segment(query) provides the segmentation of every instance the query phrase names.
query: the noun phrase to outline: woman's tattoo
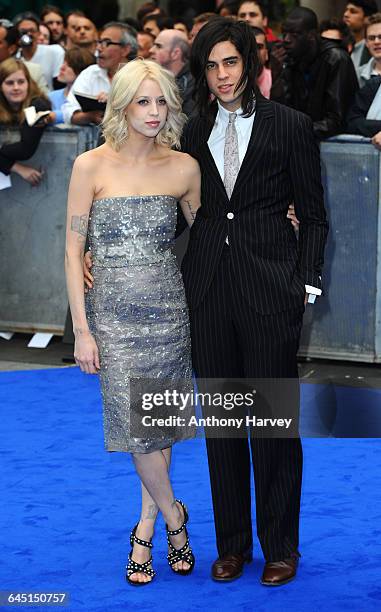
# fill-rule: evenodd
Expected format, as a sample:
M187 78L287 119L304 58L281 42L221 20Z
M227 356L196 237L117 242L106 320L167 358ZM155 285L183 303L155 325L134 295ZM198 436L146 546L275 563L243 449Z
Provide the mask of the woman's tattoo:
M196 216L196 212L193 211L192 205L190 201L189 200L185 200L185 202L184 202L188 207L192 220L194 221Z
M143 518L148 519L155 519L157 515L158 509L159 508L155 505L157 504L150 504L147 510L146 516Z
M85 242L87 234L88 224L88 214L83 214L85 215L77 216L75 215L71 217L71 230L79 234L78 239L81 242Z

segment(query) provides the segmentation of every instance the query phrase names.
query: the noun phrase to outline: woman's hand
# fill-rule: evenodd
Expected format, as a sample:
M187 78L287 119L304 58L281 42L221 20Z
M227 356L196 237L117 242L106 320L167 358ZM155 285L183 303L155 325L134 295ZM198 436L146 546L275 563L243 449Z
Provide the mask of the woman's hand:
M33 186L37 186L40 182L43 176L43 171L38 170L32 167L16 162L12 167L11 170L16 173L22 178Z
M75 337L74 356L76 364L80 366L81 371L90 374L95 374L100 370L99 352L95 340L89 331L79 330L74 330Z
M84 284L85 282L85 292L86 292L93 287L93 281L94 279L90 271L92 267L92 263L91 252L87 251L85 254L83 262Z
M295 211L294 205L292 204L288 207L287 217L291 222L291 223L295 230L298 230L299 228L300 223L296 216Z

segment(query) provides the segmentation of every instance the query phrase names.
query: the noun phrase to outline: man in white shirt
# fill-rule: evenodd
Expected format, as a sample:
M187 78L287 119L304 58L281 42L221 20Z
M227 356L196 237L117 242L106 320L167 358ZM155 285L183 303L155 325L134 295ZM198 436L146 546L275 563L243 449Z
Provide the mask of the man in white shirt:
M183 261L182 270L190 317L193 368L202 387L211 382L214 390L231 391L231 379L253 389L253 382L264 378L282 381L282 386L297 380L297 352L304 308L309 294L321 294L321 268L328 226L324 208L319 149L314 138L311 120L305 115L283 105L273 103L259 94L255 81L258 65L255 37L249 25L216 17L201 29L192 46L191 69L197 86L196 94L197 111L186 125L181 149L198 160L202 175L202 203L190 232L189 245ZM265 559L261 583L269 587L288 583L296 576L299 556L299 519L302 467L302 448L297 432L298 413L294 413L297 434L285 438L271 437L268 432L258 437L251 430L249 437L232 432L205 432L214 511L218 556L212 567L212 579L225 582L240 578L246 563L252 560L251 479L250 448L255 477L257 532ZM299 241L295 238L286 216L287 208L293 200L300 223ZM282 406L295 404L283 386Z
M21 60L34 62L40 65L47 82L49 90L54 89L54 82L57 77L64 60L64 50L61 46L56 44L50 45L38 45L39 27L39 19L32 13L25 13L18 16L15 21L20 37L20 43L19 55Z
M112 79L119 66L136 56L137 50L137 41L132 28L126 24L115 22L111 22L103 27L100 33L100 37L97 43L97 64L88 67L76 79L68 96L64 115L65 123L70 123L81 125L92 123L100 123L103 117L103 111L82 111L80 105L75 97L75 93L94 96L101 102L106 102Z
M6 59L15 55L18 48L17 44L19 36L17 28L13 27L11 22L7 20L0 20L0 63ZM24 62L28 69L32 78L37 84L43 93L47 94L49 92L46 80L39 65L31 62L26 61Z

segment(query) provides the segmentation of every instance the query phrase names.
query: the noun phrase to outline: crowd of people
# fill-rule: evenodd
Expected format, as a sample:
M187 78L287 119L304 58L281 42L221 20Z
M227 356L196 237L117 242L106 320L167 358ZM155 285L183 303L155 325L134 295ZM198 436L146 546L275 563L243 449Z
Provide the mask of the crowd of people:
M36 150L44 127L50 124L84 125L100 124L113 77L120 67L136 57L152 59L174 75L183 97L183 111L189 118L195 111L193 92L195 84L189 65L190 49L199 31L216 16L245 21L254 28L260 67L256 83L263 96L306 113L313 120L315 136L320 140L342 133L352 133L370 137L375 146L379 148L381 140L381 17L375 0L354 0L348 3L341 19L330 19L319 23L316 15L311 9L299 7L292 10L276 32L270 28L266 3L261 0L227 1L216 3L215 11L192 16L184 3L170 3L171 14L167 13L154 2L147 2L140 7L135 18L127 18L124 22L112 21L99 27L81 10L73 10L65 15L59 7L46 5L39 16L29 12L16 15L12 21L0 18L0 124L20 126L20 141L15 145L3 144L0 148L0 169L4 173L16 172L35 185L42 175L25 166L20 173L21 161L29 159ZM50 105L52 111L31 128L25 121L22 109L31 104L38 110ZM76 94L94 100L91 110L76 98ZM28 93L21 92L20 83L24 80L29 83ZM36 93L31 99L29 90Z

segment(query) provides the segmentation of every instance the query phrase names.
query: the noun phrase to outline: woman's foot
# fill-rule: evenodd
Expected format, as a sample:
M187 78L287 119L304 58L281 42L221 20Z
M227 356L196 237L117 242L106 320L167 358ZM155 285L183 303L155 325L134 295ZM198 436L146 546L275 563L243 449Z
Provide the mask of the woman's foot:
M141 520L132 533L131 542L132 547L129 559L134 562L140 565L145 564L151 559L151 546L143 545L139 544L136 540L143 541L147 543L151 543L153 532L152 520L150 521ZM151 582L155 574L151 575L145 571L136 571L127 578L131 583L144 583ZM152 565L150 564L146 565L145 569L152 570Z
M170 555L174 553L174 549L179 552L184 547L188 539L187 532L185 525L188 519L186 512L181 503L177 500L174 502L175 516L172 523L167 523L167 529L169 532L173 531L177 531L183 526L185 527L176 535L167 534L172 547L168 546L168 554ZM172 569L177 572L189 572L194 564L194 558L188 541L188 545L181 554L187 556L192 555L193 563L190 563L183 559L173 563L169 560Z

